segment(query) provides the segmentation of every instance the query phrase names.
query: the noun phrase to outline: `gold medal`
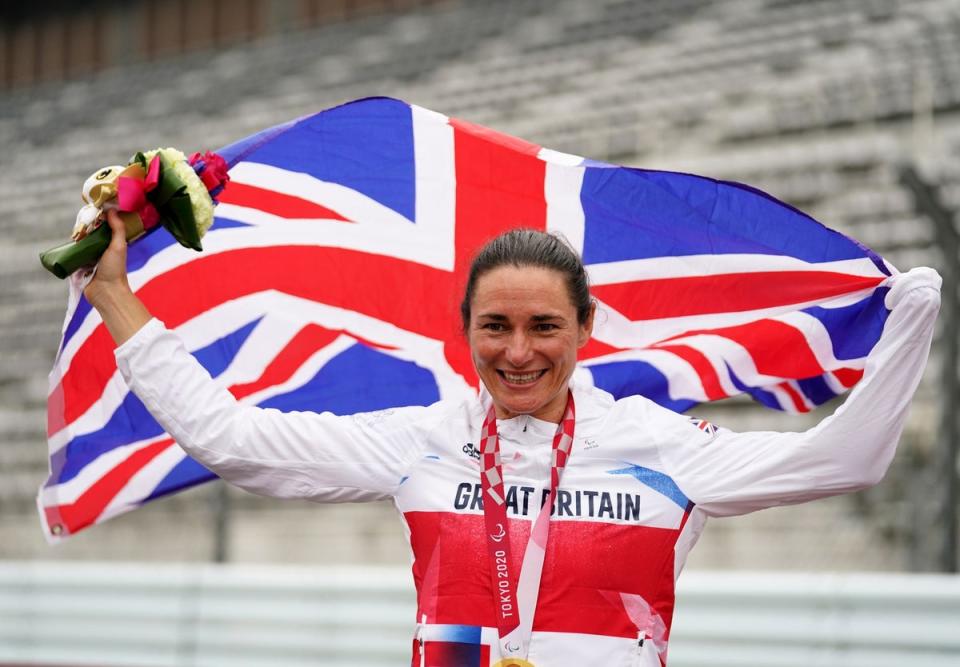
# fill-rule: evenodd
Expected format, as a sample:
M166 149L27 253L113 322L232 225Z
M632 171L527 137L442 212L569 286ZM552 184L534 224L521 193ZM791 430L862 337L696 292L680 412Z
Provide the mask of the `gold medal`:
M514 657L515 658L506 658L499 661L492 666L494 667L536 667L532 663L526 660Z

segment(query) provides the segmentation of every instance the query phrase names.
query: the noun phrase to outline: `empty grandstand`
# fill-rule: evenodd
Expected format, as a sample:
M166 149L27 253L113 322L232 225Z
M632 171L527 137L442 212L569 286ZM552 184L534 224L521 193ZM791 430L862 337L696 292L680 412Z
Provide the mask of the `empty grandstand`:
M955 254L945 255L932 221L916 211L915 192L901 180L900 166L910 163L952 211L960 204L960 7L956 0L647 0L452 0L426 3L244 2L232 32L171 39L193 24L181 2L63 3L64 11L6 16L4 89L0 98L0 449L0 558L207 559L216 551L216 507L224 498L213 487L193 490L92 529L53 551L44 544L35 515L33 496L46 474L45 413L48 374L61 329L66 289L39 266L37 252L64 239L74 222L80 185L92 169L153 145L212 148L274 124L360 96L389 95L578 155L631 165L691 172L754 184L874 248L902 269L928 264L945 271L957 263ZM868 493L711 524L690 562L691 567L824 569L936 569L948 513L939 490L942 411L938 382L945 369L942 343L935 350L893 469L884 484ZM224 534L231 560L402 563L408 556L390 507L379 505L327 508L269 501L229 492L230 518ZM75 68L67 51L59 68L16 54L24 46L43 54L51 23L85 26L97 18L98 56ZM799 429L825 414L792 418L736 401L697 411L733 428ZM127 33L166 9L182 18L149 39ZM286 6L311 7L310 12L282 11Z

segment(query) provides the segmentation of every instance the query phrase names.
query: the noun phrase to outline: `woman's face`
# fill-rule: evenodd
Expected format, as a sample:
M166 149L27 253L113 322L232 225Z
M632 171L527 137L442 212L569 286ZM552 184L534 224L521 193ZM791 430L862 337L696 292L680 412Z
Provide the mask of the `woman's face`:
M468 337L474 364L481 379L493 398L498 418L503 419L525 414L556 423L561 420L566 403L568 381L575 367L577 350L589 340L592 331L593 311L584 325L578 324L576 308L572 302L562 273L548 268L501 266L486 273L477 280L471 307Z

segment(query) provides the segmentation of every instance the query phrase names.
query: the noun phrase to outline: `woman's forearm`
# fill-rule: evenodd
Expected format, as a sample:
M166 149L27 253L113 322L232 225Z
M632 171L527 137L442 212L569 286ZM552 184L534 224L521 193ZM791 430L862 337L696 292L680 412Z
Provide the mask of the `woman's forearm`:
M147 323L152 317L145 305L129 288L119 288L102 289L88 296L92 306L99 312L116 345L121 345L129 339Z
M101 316L105 325L118 346L127 341L149 321L153 318L144 304L133 292L129 286L126 269L127 247L124 224L116 210L110 210L106 216L112 232L111 243L98 262L96 273L84 289L85 297Z

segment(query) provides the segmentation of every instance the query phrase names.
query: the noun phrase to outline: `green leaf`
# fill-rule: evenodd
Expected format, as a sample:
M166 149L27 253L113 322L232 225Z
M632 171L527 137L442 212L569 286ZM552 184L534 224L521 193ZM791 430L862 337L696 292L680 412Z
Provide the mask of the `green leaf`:
M173 163L165 157L162 153L157 153L160 157L160 172L159 181L156 188L147 195L148 199L159 208L167 203L181 188L185 188L185 185L180 177L176 173L173 167Z
M81 267L95 264L108 247L111 239L111 231L108 225L104 223L78 242L72 242L46 250L40 254L40 259L43 266L57 277L63 279Z
M181 245L198 251L202 250L199 231L194 216L191 201L184 186L183 191L178 193L170 199L160 211L164 226L168 229Z
M145 156L142 152L138 152L129 160L128 164L136 163L137 164L146 171L148 164Z

